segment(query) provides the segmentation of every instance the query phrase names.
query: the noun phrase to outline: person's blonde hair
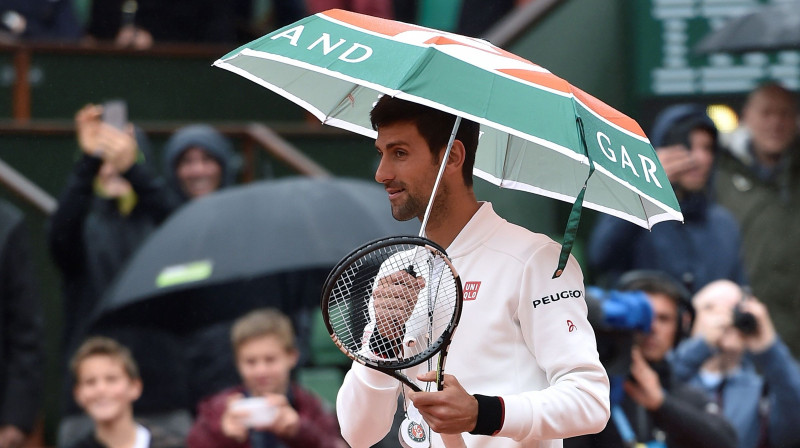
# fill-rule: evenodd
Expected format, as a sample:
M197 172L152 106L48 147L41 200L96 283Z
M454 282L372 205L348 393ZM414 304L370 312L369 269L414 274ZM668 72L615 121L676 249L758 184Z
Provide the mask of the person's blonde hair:
M235 354L246 341L265 336L273 336L277 338L286 351L296 350L294 330L291 321L285 314L274 308L266 308L253 311L236 320L231 331L231 341L233 348Z
M70 369L77 383L80 365L87 359L94 356L106 356L122 363L124 371L131 380L140 380L140 375L138 367L129 349L113 339L102 336L95 336L87 338L76 351L72 357L70 363Z

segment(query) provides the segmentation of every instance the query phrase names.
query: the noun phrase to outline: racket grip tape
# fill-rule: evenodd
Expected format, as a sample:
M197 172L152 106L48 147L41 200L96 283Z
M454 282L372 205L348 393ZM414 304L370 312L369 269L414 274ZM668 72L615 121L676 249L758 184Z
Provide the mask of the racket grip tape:
M474 394L474 396L478 402L478 414L475 428L469 433L476 435L487 435L492 436L497 434L502 428L504 421L504 403L501 397L497 396L489 396Z

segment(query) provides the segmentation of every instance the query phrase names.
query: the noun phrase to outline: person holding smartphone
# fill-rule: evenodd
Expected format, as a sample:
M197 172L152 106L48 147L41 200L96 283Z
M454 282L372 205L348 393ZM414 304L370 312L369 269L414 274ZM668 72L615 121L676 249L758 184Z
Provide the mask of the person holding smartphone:
M187 439L187 446L193 448L251 448L268 447L307 448L343 448L347 446L340 434L335 415L324 407L319 399L291 379L291 373L300 358L291 319L276 308L256 309L236 320L230 332L235 364L242 383L205 398L198 406L196 419Z
M75 116L76 135L80 154L58 199L58 206L48 223L47 236L50 254L61 275L63 300L64 405L58 445L63 446L91 429L91 423L84 418L69 394L72 380L66 369L67 360L87 334L94 309L117 273L143 240L168 216L173 207L162 183L148 168L151 157L146 137L127 121L124 103L116 102L103 105L90 104L80 109ZM147 380L149 372L177 376L178 372L163 371L178 368L175 363L166 361L181 355L180 345L169 336L153 331L129 329L110 329L104 333L130 347L141 361L143 377ZM170 414L176 404L186 402L185 394L170 383L154 381L137 404L140 410ZM190 424L189 412L184 410L182 427L187 431Z

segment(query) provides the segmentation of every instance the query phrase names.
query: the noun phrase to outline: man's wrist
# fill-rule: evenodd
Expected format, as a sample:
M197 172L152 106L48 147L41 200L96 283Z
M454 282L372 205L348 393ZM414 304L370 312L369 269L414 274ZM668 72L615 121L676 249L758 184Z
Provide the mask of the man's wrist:
M488 396L473 394L478 403L478 413L475 428L468 433L478 435L487 435L492 436L497 434L502 428L504 421L504 416L505 406L502 398L498 396Z
M397 351L402 344L402 338L391 339L383 336L376 330L370 335L369 346L370 350L377 355L383 358L395 358L397 355Z

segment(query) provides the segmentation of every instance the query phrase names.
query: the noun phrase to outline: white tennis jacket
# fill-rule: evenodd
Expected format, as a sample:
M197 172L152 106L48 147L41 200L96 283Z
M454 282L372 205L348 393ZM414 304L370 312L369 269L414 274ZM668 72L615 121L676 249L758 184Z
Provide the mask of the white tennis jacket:
M503 428L494 437L463 434L467 447L561 447L563 438L602 431L609 418L609 381L605 370L599 361L594 332L587 319L582 272L577 262L571 256L563 275L556 279L551 278L559 260L560 245L544 235L534 233L504 220L495 213L490 203L483 203L479 210L446 250L462 280L464 291L463 314L449 351L445 372L454 375L469 393L502 397L505 405ZM391 428L402 384L395 379L354 362L337 396L337 413L344 438L354 448L369 447L383 438ZM405 372L412 379L428 366L424 363ZM430 438L432 447L444 447L441 440L435 432Z

